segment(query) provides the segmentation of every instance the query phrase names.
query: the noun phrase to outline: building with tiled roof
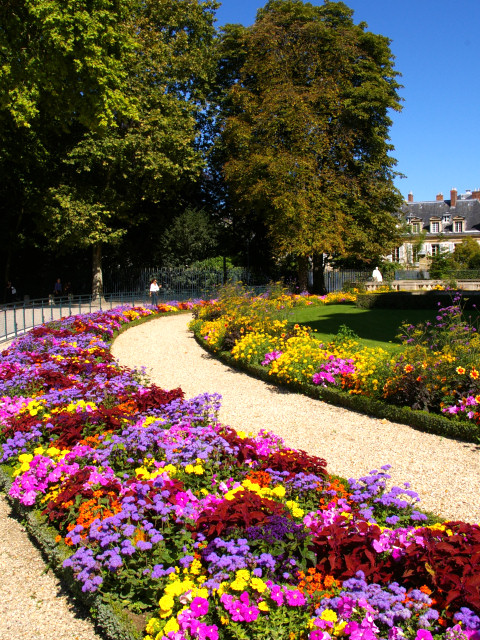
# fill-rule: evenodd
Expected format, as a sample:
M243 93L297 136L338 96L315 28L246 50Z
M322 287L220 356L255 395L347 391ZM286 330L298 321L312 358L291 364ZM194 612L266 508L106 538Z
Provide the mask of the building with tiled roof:
M451 189L449 199L445 199L442 193L437 194L435 201L415 201L411 192L399 211L401 219L409 226L409 234L402 245L392 254L391 259L395 262L427 269L430 257L441 252L453 252L456 244L469 236L475 238L480 244L480 190L468 191L458 196L456 189Z

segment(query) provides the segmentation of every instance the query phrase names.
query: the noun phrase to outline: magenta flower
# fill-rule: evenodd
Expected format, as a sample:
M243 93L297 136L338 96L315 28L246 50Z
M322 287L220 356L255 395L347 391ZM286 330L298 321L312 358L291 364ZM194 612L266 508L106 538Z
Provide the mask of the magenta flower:
M253 606L244 606L242 609L242 613L243 617L246 622L251 622L255 621L258 617L259 613L259 609L257 607Z
M265 354L264 359L261 364L263 365L261 366L266 366L270 364L275 360L276 360L282 355L281 351L274 350L274 351Z
M282 591L280 587L277 585L273 585L270 589L270 596L273 601L279 606L283 605L284 600L284 596Z
M204 615L208 612L209 606L209 602L204 598L200 597L196 597L191 601L190 609L197 618Z
M433 638L431 632L427 630L423 629L419 629L417 632L415 640L433 640Z
M297 590L285 590L285 597L289 606L301 606L305 604L306 600L304 595L301 591Z

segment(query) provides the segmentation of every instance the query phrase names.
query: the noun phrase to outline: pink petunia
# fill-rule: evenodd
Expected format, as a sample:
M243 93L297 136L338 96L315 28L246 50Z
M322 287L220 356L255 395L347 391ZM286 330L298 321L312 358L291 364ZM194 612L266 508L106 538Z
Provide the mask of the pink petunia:
M289 606L302 606L305 604L306 600L304 595L301 591L297 590L285 590L285 597Z
M208 611L209 607L208 601L204 598L196 596L192 601L190 605L190 609L195 616L197 617L205 615Z
M431 632L427 630L423 629L419 629L417 632L415 640L433 640L433 638Z

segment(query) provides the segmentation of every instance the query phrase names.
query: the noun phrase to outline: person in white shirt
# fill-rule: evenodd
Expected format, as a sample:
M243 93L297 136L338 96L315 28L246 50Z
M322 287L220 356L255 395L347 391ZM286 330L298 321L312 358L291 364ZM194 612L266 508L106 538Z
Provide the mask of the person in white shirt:
M158 300L159 286L156 279L155 278L151 281L150 288L150 296L152 299L152 304L156 306L158 304Z

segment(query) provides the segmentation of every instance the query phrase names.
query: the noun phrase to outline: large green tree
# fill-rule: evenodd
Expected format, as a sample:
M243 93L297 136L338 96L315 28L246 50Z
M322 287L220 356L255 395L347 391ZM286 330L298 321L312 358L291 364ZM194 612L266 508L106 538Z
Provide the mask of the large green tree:
M118 242L132 225L148 222L153 226L172 215L168 209L175 196L200 175L204 163L198 143L200 120L213 64L210 52L214 35L215 0L77 0L68 4L57 0L27 0L14 3L0 13L0 39L5 84L0 95L0 113L13 140L18 132L29 132L36 150L37 180L27 194L25 175L29 175L28 163L19 166L18 187L40 233L56 250L66 252L78 247L91 248L93 257L94 293L101 294L101 246ZM4 137L2 147L12 149L11 141Z
M26 246L30 248L45 243L45 239L37 231L48 187L54 182L62 156L87 131L105 131L120 117L136 117L136 104L123 88L128 76L126 60L135 55L135 39L125 24L133 3L127 0L118 3L111 0L80 1L67 3L57 0L7 0L0 4L0 211L3 223L2 252L6 257L3 266L8 277L12 258Z
M301 287L306 284L307 258L313 258L322 275L323 255L366 257L387 253L396 242L396 220L392 215L400 205L401 197L393 184L395 160L391 158L388 134L391 123L388 110L399 110L398 85L388 38L368 32L365 24L354 25L352 10L342 3L330 2L317 6L298 0L270 0L258 13L254 24L246 29L233 24L224 28L220 56L225 86L220 117L221 134L215 157L221 159L233 209L242 216L265 222L273 249L279 255L292 254L297 258Z

